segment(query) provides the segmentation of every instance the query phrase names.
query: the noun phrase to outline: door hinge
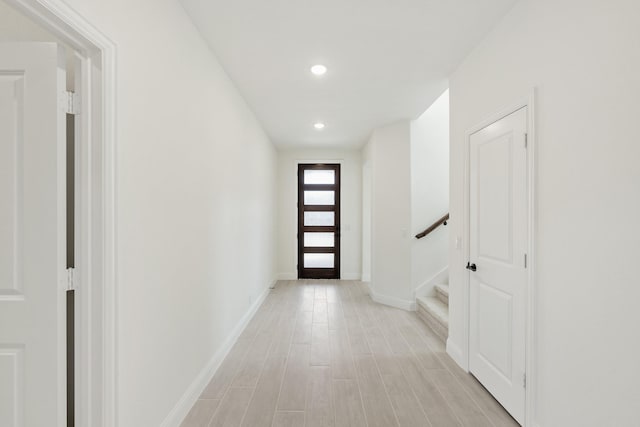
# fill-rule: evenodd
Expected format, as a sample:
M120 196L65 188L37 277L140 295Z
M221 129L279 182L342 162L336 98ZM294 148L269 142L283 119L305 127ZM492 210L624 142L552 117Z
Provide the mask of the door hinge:
M59 105L61 110L67 114L76 115L80 113L80 102L78 94L68 91L63 91L60 96L59 101Z
M527 268L527 254L524 254L524 268Z
M525 133L524 136L524 147L527 148L528 146L528 133Z
M526 388L526 373L524 373L523 376L523 388Z
M69 268L65 271L67 271L67 285L66 289L67 291L74 290L76 289L75 284L75 279L74 275L75 269L73 268Z

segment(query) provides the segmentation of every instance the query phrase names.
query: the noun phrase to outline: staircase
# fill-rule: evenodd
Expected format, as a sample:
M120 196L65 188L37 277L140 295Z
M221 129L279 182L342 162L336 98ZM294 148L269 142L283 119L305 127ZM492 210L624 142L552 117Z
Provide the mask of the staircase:
M435 296L416 297L417 315L445 342L448 335L448 305L449 287L447 283L443 283L434 285Z
M416 310L419 318L420 317L445 343L448 337L448 320L449 316L448 303L449 298L448 273L448 266L415 290L416 302ZM415 235L415 239L421 239L425 237L442 225L446 225L450 217L449 212L422 232Z

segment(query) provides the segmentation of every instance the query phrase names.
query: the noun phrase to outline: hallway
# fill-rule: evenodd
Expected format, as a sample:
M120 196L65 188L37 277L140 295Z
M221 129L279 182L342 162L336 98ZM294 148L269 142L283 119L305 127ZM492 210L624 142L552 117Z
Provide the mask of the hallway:
M245 330L183 423L182 427L211 426L367 426L371 427L408 426L518 426L474 378L460 370L445 353L444 345L414 314L372 302L362 281L279 281Z

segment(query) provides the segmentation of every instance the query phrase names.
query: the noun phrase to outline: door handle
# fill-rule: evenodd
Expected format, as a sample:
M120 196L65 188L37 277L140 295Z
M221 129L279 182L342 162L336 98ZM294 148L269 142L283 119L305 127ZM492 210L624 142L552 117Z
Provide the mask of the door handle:
M477 267L476 264L471 264L468 262L465 268L471 271L477 271Z

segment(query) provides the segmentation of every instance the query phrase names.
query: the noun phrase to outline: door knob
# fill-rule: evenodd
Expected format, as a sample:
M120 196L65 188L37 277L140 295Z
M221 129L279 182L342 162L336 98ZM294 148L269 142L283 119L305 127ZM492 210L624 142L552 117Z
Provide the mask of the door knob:
M472 264L468 262L466 266L466 270L467 269L471 271L474 271L474 273L477 269L476 264Z

